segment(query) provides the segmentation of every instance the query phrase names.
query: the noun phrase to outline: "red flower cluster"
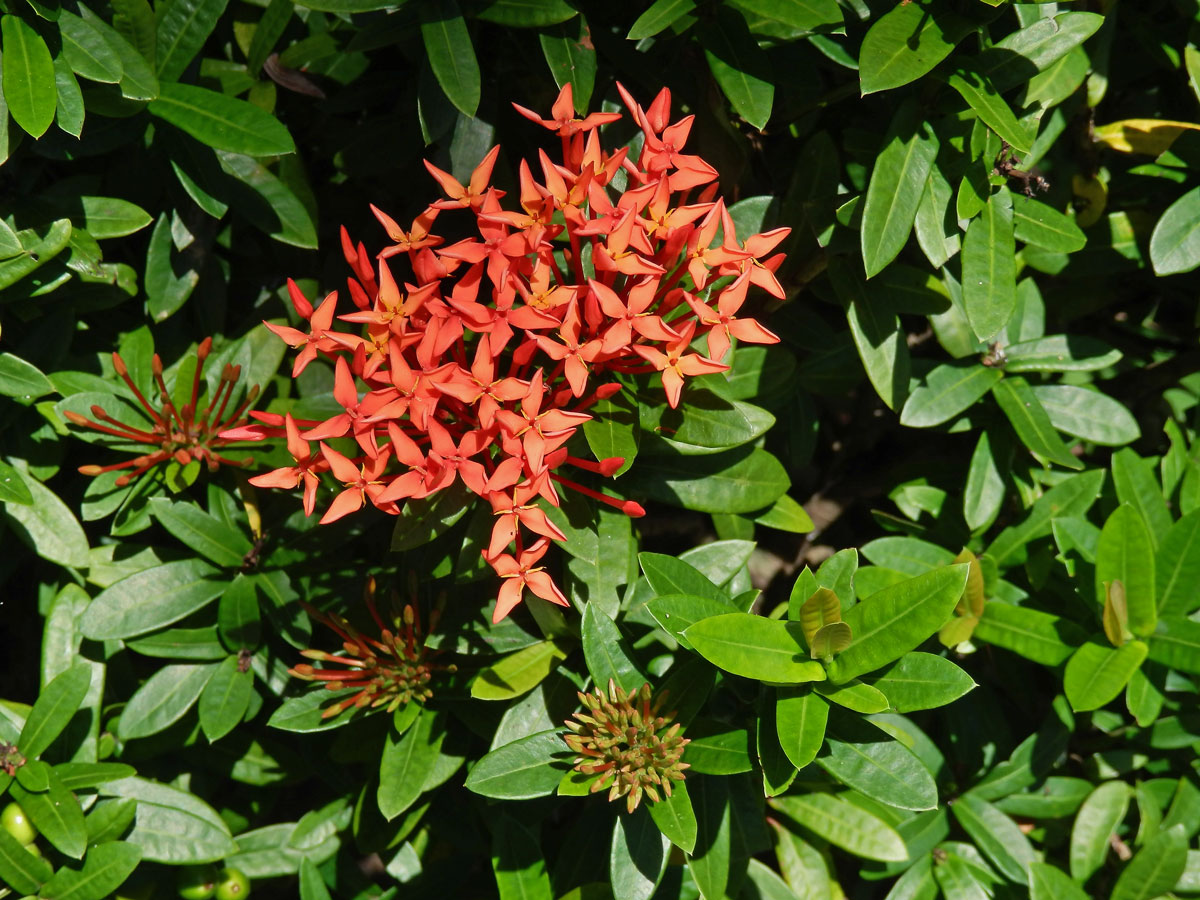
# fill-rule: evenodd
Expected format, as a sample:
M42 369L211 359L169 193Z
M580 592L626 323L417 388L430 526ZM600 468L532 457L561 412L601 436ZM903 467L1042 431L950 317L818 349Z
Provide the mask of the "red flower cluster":
M685 377L722 371L731 339L768 344L779 339L752 319L736 317L752 283L784 297L774 274L783 254L764 258L789 232L784 227L737 243L733 221L716 194L717 171L697 156L682 153L693 117L668 125L670 94L665 88L647 110L620 91L645 136L635 160L624 147L611 154L601 149L597 128L620 116L609 112L574 119L570 84L559 95L548 121L519 106L518 112L554 131L562 138L562 164L540 152L540 182L525 160L519 166L519 210L505 209L490 180L500 147L488 152L466 185L426 162L446 196L423 211L407 230L372 206L394 244L374 260L342 230L343 252L355 276L347 280L353 309L336 317L359 328L352 333L334 329L338 295L331 292L316 309L290 281L291 300L309 330L267 325L298 352L293 377L321 353L336 359L335 396L343 411L320 423L254 412L261 425L237 430L237 437L284 435L296 464L250 479L260 487L303 488L306 513L314 510L318 474L328 469L344 487L320 521L329 523L369 503L395 515L407 499L426 497L458 481L491 504L497 519L485 557L504 581L493 616L497 622L519 603L525 590L564 606L566 598L538 563L560 531L537 505L539 497L557 506L557 483L637 516L642 507L585 488L559 474L564 464L609 477L624 463L618 458L590 461L570 456L565 446L593 403L622 389L612 374L660 372L669 405L678 406ZM479 235L449 244L431 231L438 216L447 211L470 211ZM342 437L355 439L361 452L350 459L324 442ZM411 279L400 285L391 271L397 256L405 256ZM707 356L691 348L700 335L706 339Z

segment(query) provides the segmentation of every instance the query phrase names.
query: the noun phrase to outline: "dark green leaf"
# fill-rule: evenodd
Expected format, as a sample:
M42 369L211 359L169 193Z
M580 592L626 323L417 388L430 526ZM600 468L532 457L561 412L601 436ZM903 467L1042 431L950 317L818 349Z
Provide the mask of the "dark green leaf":
M1146 842L1120 874L1110 896L1110 900L1147 900L1164 895L1174 888L1187 867L1188 859L1188 836L1184 826L1179 824L1163 830Z
M838 847L856 856L883 862L907 860L908 852L903 840L884 820L840 798L825 793L812 793L805 795L778 798L773 802L777 809L804 827Z
M17 15L6 14L0 21L3 45L2 89L9 112L18 125L35 138L41 137L54 121L57 99L53 59L45 42L38 32Z
M1189 614L1200 605L1200 597L1195 590L1195 585L1200 582L1200 510L1194 510L1173 524L1160 542L1155 559L1156 583L1158 612L1164 616L1180 616Z
M199 699L198 710L201 727L210 742L214 742L234 729L245 715L253 696L254 676L250 671L241 671L238 656L230 655L218 666L204 687Z
M49 862L40 856L35 856L22 844L5 829L0 828L0 881L23 894L35 895L43 883L51 878L53 870Z
M425 709L413 725L400 737L390 732L381 757L377 798L380 813L389 821L408 809L419 797L429 776L437 762L446 732L443 717Z
M570 82L576 112L581 115L586 114L594 88L597 66L596 52L590 40L587 21L580 14L578 22L568 21L554 28L541 32L539 38L543 53L555 82L560 88ZM592 414L596 416L596 407L592 407Z
M1200 187L1197 187L1175 200L1162 215L1155 227L1150 240L1150 255L1156 275L1166 275L1188 272L1200 265Z
M119 55L109 44L102 33L80 17L64 10L59 17L59 27L63 42L63 54L71 69L81 77L104 83L118 83L125 72Z
M660 830L644 805L631 815L617 816L610 848L609 863L610 880L614 895L631 900L650 900L665 871L670 847L669 839Z
M164 666L156 671L132 696L122 712L117 729L123 741L158 733L180 719L194 705L218 666L210 664L179 664Z
M1032 391L1047 413L1053 426L1060 431L1103 446L1123 446L1140 438L1140 429L1132 413L1119 402L1098 391L1074 385L1055 385L1033 385Z
M491 0L475 16L480 19L509 27L541 27L555 25L566 21L577 15L577 11L564 0Z
M1128 622L1130 630L1136 635L1146 637L1153 633L1157 617L1154 560L1154 548L1143 518L1131 504L1123 503L1107 519L1099 537L1095 574L1095 596L1101 604L1106 594L1106 584L1118 580L1123 584L1128 609Z
M847 319L855 345L869 379L884 403L892 410L902 407L908 391L910 376L910 357L904 330L890 303L884 302L881 292L869 290L858 271L849 263L837 257L829 262L830 275L839 298L847 308Z
M954 816L976 845L1006 878L1019 884L1029 883L1029 866L1036 858L1034 850L1028 839L1015 822L991 804L968 792L956 800L951 806Z
M185 545L219 566L230 567L239 567L251 548L250 541L235 529L205 512L193 504L185 502L176 502L163 498L150 499L151 512L164 528Z
M802 769L813 761L824 744L826 727L829 715L829 704L821 697L804 688L778 688L774 718L780 743L787 757L797 769Z
M203 561L193 559L167 563L145 569L118 581L95 598L81 619L80 629L84 636L94 640L135 637L168 625L203 607L217 597L224 588L222 583L213 579L218 571Z
M697 837L697 822L685 781L674 781L672 785L671 797L665 797L657 802L649 801L648 811L660 833L687 854L693 853Z
M564 767L556 764L556 758L567 755L568 748L556 729L534 734L492 750L476 763L467 776L465 786L475 793L498 799L526 799L553 794L562 777Z
M826 737L826 752L817 757L816 763L838 781L881 803L903 809L917 810L934 809L938 804L938 792L933 777L912 750L866 722L846 720Z
M636 467L626 478L625 484L632 490L640 491L654 499L702 512L717 513L749 513L761 510L775 502L791 485L785 469L773 455L758 448L738 448L733 450L702 457L689 457L684 466L678 457L641 455Z
M993 386L993 395L1024 445L1032 452L1048 461L1073 469L1080 469L1084 466L1069 450L1055 430L1047 413L1026 381L1019 377L1007 377Z
M1148 657L1153 661L1182 672L1200 674L1200 624L1190 619L1174 617L1165 617L1158 620L1157 629L1149 643Z
M695 9L695 0L655 0L634 22L626 36L628 40L638 41L656 35Z
M585 609L581 626L581 638L588 669L596 685L606 690L610 679L627 692L635 691L647 682L647 678L639 666L631 648L612 619L594 603L589 603Z
M700 31L701 43L712 74L736 113L760 131L765 127L771 115L775 90L766 56L752 37L741 13L729 6L718 6L716 18L702 26Z
M216 149L253 156L271 156L295 152L295 146L287 129L273 116L253 104L196 86L176 83L163 83L157 98L149 103L149 112L183 130L202 143Z
M164 82L175 82L182 76L188 65L201 49L208 36L213 32L226 8L228 0L167 0L157 12L157 75Z
M988 77L978 72L960 68L946 79L949 86L958 92L984 123L1019 153L1028 153L1032 146L1033 137L1017 119L1009 106L999 95Z
M70 791L65 788L51 769L48 774L48 789L44 792L29 792L18 783L13 783L9 789L13 799L19 803L31 822L48 842L63 854L74 859L81 859L85 853L87 837L83 814L78 802Z
M545 859L535 825L533 829L501 810L488 822L492 832L491 861L500 900L553 900Z
M103 785L100 790L102 795L130 798L138 802L134 829L124 839L141 848L144 860L177 864L203 863L220 860L235 853L236 847L230 835L229 827L211 807L191 793L146 779L133 777Z
M85 664L78 664L64 671L43 687L26 719L17 742L23 756L29 759L36 759L48 748L68 724L85 699L91 683L91 667Z
M80 867L61 867L41 890L40 895L48 900L96 900L110 895L131 875L141 859L141 851L135 844L118 841L110 841L91 848Z
M1015 243L1013 233L1012 199L1006 190L1002 190L989 198L981 215L969 224L963 244L963 273L962 292L966 315L976 336L982 341L992 340L1005 326L1016 309Z
M1070 841L1069 860L1071 877L1080 883L1085 882L1104 862L1108 853L1111 838L1126 815L1132 791L1127 784L1117 781L1109 781L1097 787L1083 802L1073 824Z
M819 663L811 661L799 623L788 623L742 613L731 613L701 620L687 629L683 635L701 655L720 668L744 677L785 684L824 680L826 673Z
M1071 253L1082 249L1086 243L1086 237L1080 228L1066 215L1045 204L1022 195L1016 195L1013 200L1014 237L1024 242L1053 252Z
M456 0L431 0L421 5L421 31L425 49L432 70L445 95L458 110L468 117L474 117L480 99L480 71L469 33Z
M956 43L966 32L962 22L936 4L910 3L897 5L874 22L863 39L858 59L862 95L894 88L914 81L931 70L952 52Z
M1071 11L1039 18L1027 27L1007 35L980 55L981 68L991 79L997 90L1004 91L1030 79L1034 74L1044 71L1051 65L1096 32L1104 21L1104 17L1096 13Z
M971 406L991 389L1004 376L998 369L986 367L974 362L958 361L937 366L926 375L923 383L913 390L901 411L900 423L912 427L931 427L947 421Z

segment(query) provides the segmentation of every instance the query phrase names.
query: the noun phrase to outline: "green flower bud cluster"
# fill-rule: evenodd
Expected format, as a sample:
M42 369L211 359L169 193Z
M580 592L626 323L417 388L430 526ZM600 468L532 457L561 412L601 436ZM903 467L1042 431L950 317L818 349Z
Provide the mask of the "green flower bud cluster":
M575 770L585 775L602 775L591 787L593 793L608 787L610 801L625 795L627 810L632 814L645 794L655 803L672 794L671 781L683 781L688 764L680 761L688 739L682 737L680 723L673 724L674 712L660 714L660 708L666 697L665 692L652 702L652 691L648 684L628 694L610 679L607 693L600 687L595 692L577 694L586 711L577 712L566 724L570 732L563 737L571 750L580 755L575 761Z

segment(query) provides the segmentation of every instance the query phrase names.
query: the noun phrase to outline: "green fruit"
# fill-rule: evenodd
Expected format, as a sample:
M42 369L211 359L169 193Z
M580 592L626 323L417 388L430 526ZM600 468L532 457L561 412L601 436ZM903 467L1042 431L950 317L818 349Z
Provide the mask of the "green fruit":
M219 881L216 890L216 900L240 900L249 896L251 888L249 879L241 870L227 867L221 870L218 876Z
M218 876L215 867L211 865L199 865L182 868L177 883L178 895L185 900L207 900L214 895Z
M24 811L16 802L11 802L4 809L0 817L0 822L6 831L23 845L29 845L34 841L38 834L37 830L29 820Z
M39 858L44 857L42 852L36 843L31 843L26 846L26 850L32 855Z

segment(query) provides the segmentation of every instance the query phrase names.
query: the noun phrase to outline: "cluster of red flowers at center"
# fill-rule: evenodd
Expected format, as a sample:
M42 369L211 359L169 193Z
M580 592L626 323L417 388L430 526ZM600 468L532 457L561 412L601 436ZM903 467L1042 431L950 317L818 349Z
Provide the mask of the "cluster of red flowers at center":
M445 194L405 228L372 207L393 242L374 260L342 230L352 311L337 314L339 295L333 291L315 308L290 281L291 298L308 331L268 324L277 335L299 351L292 374L295 378L319 353L335 359L335 398L342 411L322 423L253 412L262 424L239 430L239 437L285 436L295 464L251 479L259 487L303 488L306 513L314 510L319 474L328 470L344 486L320 521L330 522L369 504L396 515L409 498L423 498L459 482L492 505L496 520L485 557L503 581L493 618L498 622L521 600L524 589L563 606L568 601L539 563L552 539L565 539L537 502L558 505L557 484L640 516L642 507L581 486L559 473L565 465L609 477L624 463L619 457L594 461L573 457L565 446L596 401L622 390L612 375L658 372L670 406L678 406L685 377L722 371L731 339L768 344L779 339L752 319L737 317L752 284L783 298L775 273L783 254L768 255L789 231L783 228L737 241L733 220L716 194L717 171L697 156L682 153L693 117L669 124L670 93L664 89L647 110L620 91L645 136L634 159L627 147L608 154L601 147L597 128L621 116L603 112L576 119L569 83L559 95L548 121L519 106L519 112L562 137L562 164L539 152L540 181L526 161L520 163L519 211L502 207L503 192L489 185L499 146L488 152L466 185L426 162ZM473 214L478 235L450 244L432 231L440 215L455 212ZM351 458L325 442L353 437L359 451ZM392 268L404 256L409 274L397 281ZM356 328L336 331L335 319Z

